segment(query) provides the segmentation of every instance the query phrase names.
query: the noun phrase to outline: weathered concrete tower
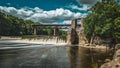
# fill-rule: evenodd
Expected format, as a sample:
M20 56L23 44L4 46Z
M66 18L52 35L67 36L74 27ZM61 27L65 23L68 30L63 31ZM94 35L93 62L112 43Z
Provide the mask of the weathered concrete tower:
M77 19L73 19L71 25L72 29L76 29L77 25Z
M54 28L54 36L58 36L59 34L59 30L56 26L56 28Z
M77 24L77 19L73 19L71 25L71 29L69 29L67 39L67 43L70 44L78 44L79 42L79 40L78 35L76 30Z
M34 26L34 35L37 35L37 26Z

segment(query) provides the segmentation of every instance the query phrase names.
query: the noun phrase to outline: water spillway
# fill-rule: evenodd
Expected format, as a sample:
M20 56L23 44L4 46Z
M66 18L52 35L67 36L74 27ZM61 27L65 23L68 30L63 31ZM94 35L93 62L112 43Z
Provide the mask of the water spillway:
M5 39L10 40L12 41L10 42L16 42L25 43L38 44L52 44L63 45L67 44L66 39L66 37L58 36L44 36L40 35L42 36L30 36L16 37L11 37L3 36L2 35L1 40L7 40Z
M25 40L29 40L31 42L43 44L66 44L66 38L65 37L55 36L39 36L32 38L28 37L30 38L24 37L22 38Z

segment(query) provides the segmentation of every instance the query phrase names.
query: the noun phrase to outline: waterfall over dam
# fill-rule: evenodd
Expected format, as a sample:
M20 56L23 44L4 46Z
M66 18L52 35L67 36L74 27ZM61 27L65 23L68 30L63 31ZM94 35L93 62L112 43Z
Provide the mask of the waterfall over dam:
M61 44L59 45L63 44L62 45L68 44L72 45L70 44L79 44L83 39L84 33L83 35L84 32L82 31L84 31L82 23L80 24L78 24L76 23L80 20L82 22L84 20L80 18L76 19L73 19L71 23L72 24L66 24L68 25L64 24L48 24L44 25L46 24L42 25L44 24L40 25L33 25L34 27L34 33L33 34L35 35L30 35L19 37L4 36L0 37L0 39L7 39L20 42L27 43L42 44L56 44L54 45L58 44L56 45ZM37 35L38 31L37 30L39 26L56 26L54 27L61 26L71 26L68 30L67 32L67 36L61 37L63 36L59 36L59 32L58 28L55 28L54 30L54 34L53 35L55 36L50 36L42 35L38 34L40 35Z
M60 45L66 45L67 44L66 37L58 36L47 36L43 35L45 36L40 35L38 36L28 36L18 37L4 36L1 37L0 40L10 40L9 43L11 42L12 43L16 42L15 43L17 42L18 43L23 43L36 44L52 44L57 45L55 44Z
M29 41L36 43L45 44L66 44L66 38L65 37L57 36L36 36L38 37L30 38L29 37ZM24 38L22 39L28 40L28 38Z

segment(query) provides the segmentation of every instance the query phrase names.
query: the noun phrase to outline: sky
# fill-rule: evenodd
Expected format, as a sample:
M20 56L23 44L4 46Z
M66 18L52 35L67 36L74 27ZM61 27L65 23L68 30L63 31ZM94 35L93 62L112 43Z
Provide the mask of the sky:
M78 18L84 18L91 12L87 11L92 5L93 5L98 1L96 0L0 0L0 11L1 11L7 14L11 15L27 20L31 20L35 22L46 23L71 23L71 19Z

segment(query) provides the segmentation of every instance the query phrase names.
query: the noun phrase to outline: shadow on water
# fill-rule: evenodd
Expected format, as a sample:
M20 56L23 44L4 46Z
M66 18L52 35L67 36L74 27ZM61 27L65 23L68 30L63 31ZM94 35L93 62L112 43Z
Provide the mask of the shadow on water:
M105 59L108 58L106 59L111 59L111 54L108 53L110 52L105 53L107 52L100 50L102 49L96 49L86 48L75 46L70 46L68 49L68 55L70 62L70 67L73 68L99 68L101 64L105 63Z
M72 46L74 47L69 47L68 50L68 54L70 61L70 65L71 63L70 67L73 68L77 68L77 63L78 51L78 46Z
M84 48L80 48L79 46L71 46L73 47L69 47L68 50L68 54L71 66L71 68L92 68L91 65L90 61L89 54L88 55L89 50Z

